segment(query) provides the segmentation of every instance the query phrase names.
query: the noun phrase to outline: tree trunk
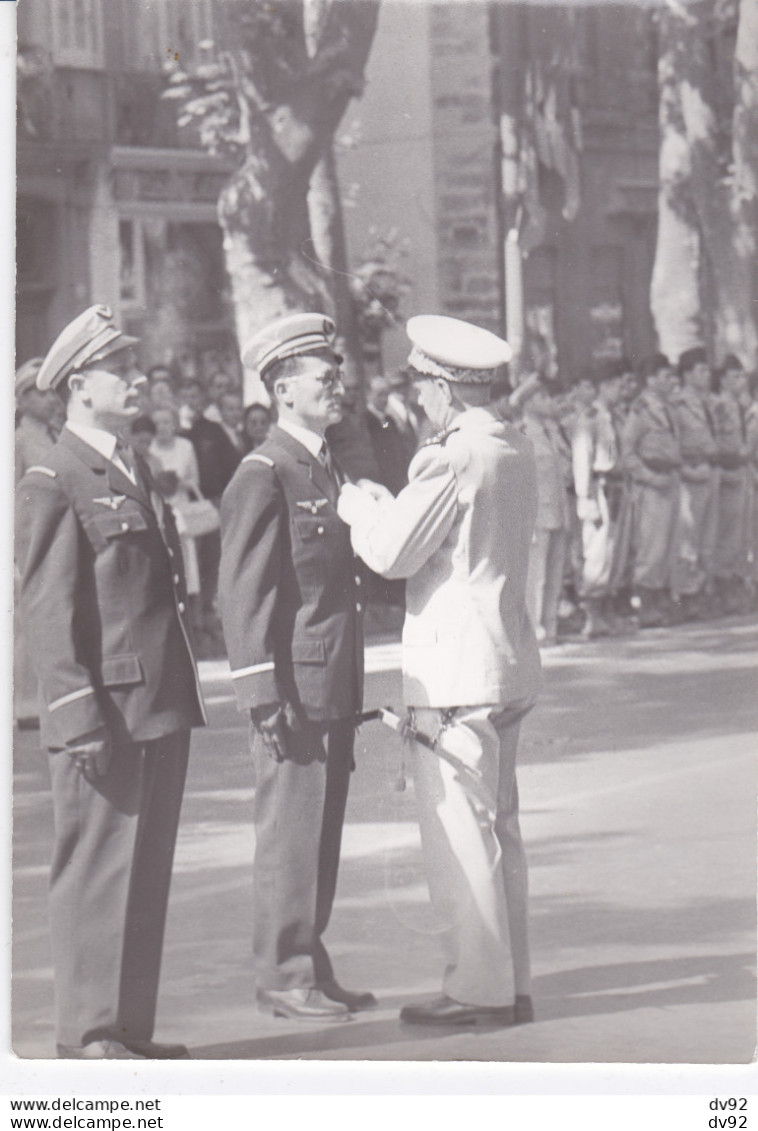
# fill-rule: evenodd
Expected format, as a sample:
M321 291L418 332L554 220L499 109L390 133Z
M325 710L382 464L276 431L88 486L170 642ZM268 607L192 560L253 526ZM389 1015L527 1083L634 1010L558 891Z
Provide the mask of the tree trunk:
M651 302L661 347L674 361L689 345L706 344L715 362L732 352L750 366L756 354L755 271L755 230L750 208L740 185L749 180L755 150L743 146L731 177L732 148L723 144L732 124L719 116L719 83L729 86L732 75L719 73L719 37L725 34L710 0L696 0L661 14L661 54L659 64L661 100L660 198L658 243L651 292ZM743 137L752 129L751 101L755 96L755 73L741 72L738 63L736 94L745 98L744 113L738 101L733 118ZM740 39L749 66L753 66L756 0L742 0L741 22L748 24Z
M733 205L738 233L737 247L745 266L745 305L754 315L748 325L740 357L748 369L754 369L758 363L758 347L756 328L758 317L758 187L758 0L741 0L735 56L735 105L733 123L733 154L734 160Z
M660 13L660 52L658 66L659 98L659 180L657 245L651 284L651 309L661 349L675 365L681 352L703 341L700 297L701 247L697 221L690 195L691 166L690 151L681 106L683 73L690 50L690 25L676 13L669 11Z
M376 26L379 0L340 0L315 5L311 1L281 7L285 17L300 12L280 48L288 54L282 62L263 52L259 38L246 39L240 18L255 5L235 4L226 8L226 39L237 77L241 127L246 133L246 159L220 196L219 208L240 348L258 329L289 311L331 309L334 302L333 277L326 278L312 261L307 201L310 182L316 166L331 150L334 134L351 98L361 92L363 73Z
M349 285L349 266L340 191L333 144L323 155L315 167L311 177L307 201L313 250L321 268L323 280L331 296L330 312L335 319L342 352L345 356L347 377L362 389L364 374L363 354L355 314L354 304Z

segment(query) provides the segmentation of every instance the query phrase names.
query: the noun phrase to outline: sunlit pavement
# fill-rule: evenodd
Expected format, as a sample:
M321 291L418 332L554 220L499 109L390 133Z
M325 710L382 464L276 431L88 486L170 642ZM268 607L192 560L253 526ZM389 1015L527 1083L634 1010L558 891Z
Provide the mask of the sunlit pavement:
M373 989L380 1005L349 1023L322 1027L276 1020L256 1012L250 960L253 779L243 718L234 708L225 664L201 665L212 725L196 734L178 847L164 960L157 1040L184 1040L201 1059L315 1058L365 1060L492 1060L548 1062L743 1063L752 1059L755 1043L756 748L758 634L754 617L730 619L585 644L569 643L545 653L543 698L524 726L519 780L530 869L536 1023L511 1029L438 1031L400 1025L397 1014L402 1003L439 990L441 961L427 897L415 822L412 784L400 792L401 743L377 722L361 729L347 819L338 897L327 937L339 979L348 988ZM34 734L20 734L16 754L14 937L14 1050L22 1057L53 1056L52 986L46 919L46 876L52 825L46 766ZM366 706L400 705L397 644L369 647Z

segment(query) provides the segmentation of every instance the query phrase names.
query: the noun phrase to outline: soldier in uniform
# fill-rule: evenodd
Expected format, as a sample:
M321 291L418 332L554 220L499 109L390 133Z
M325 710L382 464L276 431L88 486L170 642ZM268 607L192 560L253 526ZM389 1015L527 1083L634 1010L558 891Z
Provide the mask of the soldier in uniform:
M586 616L583 634L587 639L606 634L611 629L603 614L608 601L622 488L619 445L614 409L621 392L622 374L614 367L598 371L596 396L592 406L578 417L572 435L572 457L577 513L582 525L583 570L581 584L581 595Z
M496 417L488 408L493 371L511 358L510 346L491 332L447 317L419 316L407 324L413 346L409 362L421 405L440 434L420 449L409 466L409 484L394 500L388 493L349 484L342 487L338 513L351 525L353 546L368 565L386 577L407 577L403 654L404 695L417 730L432 738L444 733L446 747L457 751L454 765L420 742L412 742L412 763L430 894L444 924L442 936L446 961L442 997L403 1008L401 1018L408 1022L433 1025L488 1024L507 1025L532 1019L527 921L527 871L519 827L515 768L520 722L535 700L539 681L540 656L525 605L528 558L537 505L536 469L531 443L512 425Z
M334 323L320 314L297 314L281 319L255 337L244 350L244 363L259 372L278 408L278 420L264 444L244 458L222 499L221 612L238 706L253 721L252 749L256 772L253 954L259 1007L278 1016L317 1022L348 1020L352 1011L376 1004L372 994L347 991L337 983L322 936L329 920L336 887L342 828L353 757L355 718L361 707L363 674L362 581L350 543L350 532L335 510L341 477L323 436L328 426L341 420L342 360L333 348Z
M737 613L744 606L747 563L746 524L748 485L748 451L745 415L741 400L744 396L746 381L741 364L735 356L728 356L715 376L718 387L710 402L718 451L719 480L714 569L714 595L722 613Z
M709 598L712 586L719 486L718 449L709 398L710 384L710 371L705 350L701 347L694 347L681 354L678 367L683 386L674 407L682 457L680 504L671 595L679 602L684 619L694 619L707 615Z
M117 438L139 411L139 376L131 349L136 341L119 332L107 307L95 305L66 327L52 346L36 378L40 391L56 390L67 403L67 422L55 447L27 471L17 490L18 550L22 580L21 613L41 688L41 739L49 754L56 836L50 885L51 934L56 993L58 1056L83 1059L186 1058L183 1045L159 1045L152 1040L164 926L174 848L188 755L190 727L204 723L202 701L187 637L181 555L172 519L153 489L148 469Z
M55 442L56 438L50 426L57 398L56 394L37 390L36 380L43 358L33 358L24 363L16 373L15 389L18 420L14 437L15 484L23 478L28 469L41 461ZM26 643L22 624L16 623L14 637L14 718L19 729L35 729L39 726L37 680ZM14 586L18 602L20 578L17 567L14 574Z
M622 433L622 464L628 479L628 494L621 525L620 540L626 547L619 552L630 565L633 589L640 602L639 618L641 627L652 627L666 623L668 614L667 605L679 509L679 473L681 458L674 414L668 402L671 369L668 359L662 354L656 354L644 363L641 371L646 387L632 405Z

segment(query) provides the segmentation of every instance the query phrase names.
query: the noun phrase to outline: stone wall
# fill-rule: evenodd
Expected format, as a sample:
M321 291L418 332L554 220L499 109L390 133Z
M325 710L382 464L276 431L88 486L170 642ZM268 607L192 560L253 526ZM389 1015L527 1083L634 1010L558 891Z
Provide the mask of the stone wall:
M503 332L496 197L495 132L492 103L492 67L488 5L474 0L429 4L430 70L432 105L436 232L440 312Z

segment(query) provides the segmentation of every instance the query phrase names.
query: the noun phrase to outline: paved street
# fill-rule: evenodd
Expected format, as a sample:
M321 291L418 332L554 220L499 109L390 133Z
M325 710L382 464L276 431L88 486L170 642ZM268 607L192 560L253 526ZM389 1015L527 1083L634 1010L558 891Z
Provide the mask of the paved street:
M202 664L212 726L196 734L178 847L164 962L158 1040L182 1039L201 1059L501 1060L527 1062L747 1063L755 1048L756 739L758 716L756 618L732 619L586 644L570 643L546 654L544 695L524 727L520 776L523 822L531 875L535 1024L508 1030L432 1031L399 1025L397 1011L404 1002L439 989L440 957L423 875L411 787L397 791L401 746L380 723L367 724L359 735L337 902L327 938L339 978L349 988L372 988L380 1007L344 1025L306 1027L257 1014L250 965L253 779L243 721L234 708L224 664ZM17 740L14 920L14 1050L22 1057L53 1056L52 989L45 906L51 818L46 765L36 748L38 735L23 733ZM366 705L400 704L397 644L369 648Z

